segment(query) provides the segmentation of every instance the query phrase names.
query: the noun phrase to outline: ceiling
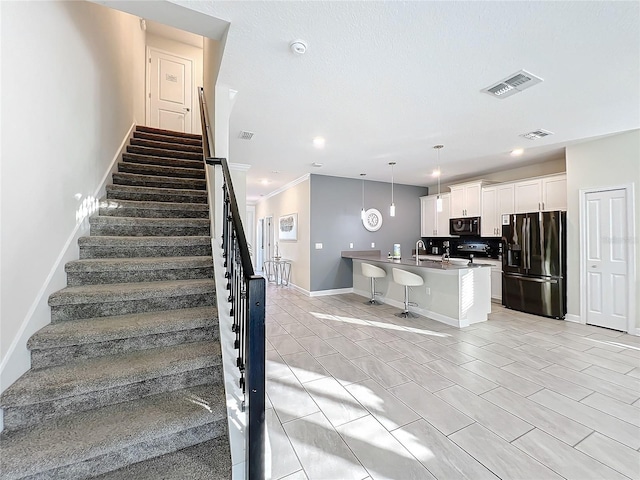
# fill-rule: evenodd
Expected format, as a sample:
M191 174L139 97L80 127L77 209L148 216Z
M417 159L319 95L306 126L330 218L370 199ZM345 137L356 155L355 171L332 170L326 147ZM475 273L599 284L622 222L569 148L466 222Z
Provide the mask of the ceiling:
M368 180L391 181L389 162L395 162L394 181L412 185L434 185L431 173L438 163L434 144L444 144L440 157L443 184L489 172L564 157L564 147L587 138L640 128L640 3L617 1L568 2L509 1L381 2L327 2L317 1L225 2L173 1L178 4L230 24L218 82L238 91L230 120L230 162L252 165L247 174L247 192L249 204L307 173L359 178L363 172ZM543 82L502 100L480 91L522 69L542 78ZM291 41L302 38L308 45L305 55L296 55L288 48ZM528 140L519 135L542 128L555 133L542 139ZM326 138L325 149L314 148L312 141L317 135ZM255 133L251 141L237 138L241 129ZM526 149L521 157L510 156L510 150L519 147Z

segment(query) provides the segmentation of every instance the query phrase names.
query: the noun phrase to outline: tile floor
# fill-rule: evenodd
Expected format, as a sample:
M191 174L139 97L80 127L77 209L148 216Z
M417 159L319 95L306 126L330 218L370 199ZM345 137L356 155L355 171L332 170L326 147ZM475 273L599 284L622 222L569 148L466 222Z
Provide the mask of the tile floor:
M531 479L640 479L640 338L605 329L542 318L507 310L495 304L489 321L460 330L423 317L406 320L394 316L398 309L384 305L373 307L364 304L365 298L352 294L309 298L290 288L269 286L267 294L267 416L272 478L338 480L359 479Z

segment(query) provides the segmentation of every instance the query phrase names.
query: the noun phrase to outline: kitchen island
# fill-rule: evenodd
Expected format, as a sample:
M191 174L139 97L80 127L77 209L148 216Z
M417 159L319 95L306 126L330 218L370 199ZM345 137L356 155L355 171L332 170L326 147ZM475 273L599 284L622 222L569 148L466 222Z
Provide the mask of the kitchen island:
M491 310L491 265L479 263L464 265L457 265L431 260L420 260L417 264L415 259L391 259L381 255L379 251L343 251L342 258L353 260L353 292L368 298L370 294L370 279L362 275L361 263L369 263L386 270L387 277L376 279L376 291L382 294L377 298L382 302L403 309L404 295L404 287L393 281L392 268L400 268L418 275L424 279L424 285L410 288L410 301L419 304L411 311L452 326L464 327L474 323L486 321Z

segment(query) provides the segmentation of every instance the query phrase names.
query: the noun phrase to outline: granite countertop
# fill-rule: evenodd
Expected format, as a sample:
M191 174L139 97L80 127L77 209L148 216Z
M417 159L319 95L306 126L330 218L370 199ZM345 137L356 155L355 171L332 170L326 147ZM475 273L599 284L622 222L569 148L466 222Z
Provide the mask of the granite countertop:
M341 254L342 258L347 258L374 262L392 264L442 270L460 270L474 268L492 268L491 264L476 263L465 265L456 265L445 262L427 259L416 262L415 258L390 259L385 255L380 254L380 251L374 251L370 252L364 251L343 251Z

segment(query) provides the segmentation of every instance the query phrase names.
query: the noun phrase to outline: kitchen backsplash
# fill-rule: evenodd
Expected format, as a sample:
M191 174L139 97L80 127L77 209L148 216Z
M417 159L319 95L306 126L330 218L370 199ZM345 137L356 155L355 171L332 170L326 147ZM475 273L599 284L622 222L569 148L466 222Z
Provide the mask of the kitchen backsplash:
M423 237L427 250L427 254L431 254L442 255L445 251L444 242L449 242L449 252L452 257L461 256L457 252L457 246L464 244L487 244L486 257L496 259L501 258L501 238L488 238L477 236L466 236L464 237ZM485 255L479 254L475 255L479 257Z

